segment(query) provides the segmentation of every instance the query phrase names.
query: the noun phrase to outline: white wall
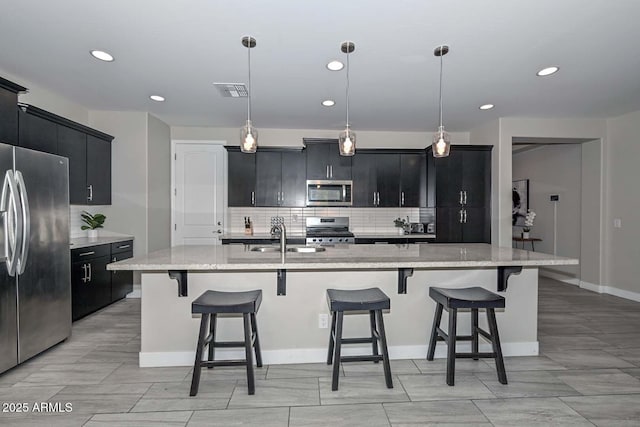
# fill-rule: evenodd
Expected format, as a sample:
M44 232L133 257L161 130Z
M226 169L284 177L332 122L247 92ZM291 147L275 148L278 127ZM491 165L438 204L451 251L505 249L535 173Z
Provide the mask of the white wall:
M607 120L608 125L606 153L607 161L606 168L608 172L605 186L606 190L605 233L605 285L614 287L635 293L640 299L640 210L638 206L640 195L640 111ZM613 228L613 219L621 219L622 228Z
M151 115L147 115L148 119L147 163L148 175L148 197L147 220L148 252L153 251L171 246L171 144L170 127L159 119Z
M357 135L357 148L424 148L431 145L432 134L424 132L398 132L364 131L355 130ZM302 138L338 138L339 130L295 129L279 129L259 128L259 146L302 146ZM171 136L173 140L227 140L229 145L239 145L240 124L238 128L188 127L171 127ZM452 132L451 139L453 144L469 144L469 132Z
M533 237L541 238L542 242L536 243L536 251L554 254L554 202L557 207L557 221L555 225L557 232L557 255L577 258L581 258L581 212L582 148L580 143L570 145L546 145L524 152L514 154L512 166L513 180L529 179L529 208L537 214L531 233ZM576 277L580 276L580 266L567 266L553 268ZM560 201L550 202L550 194L559 194ZM522 227L514 227L514 235L520 234ZM524 248L530 250L529 244Z

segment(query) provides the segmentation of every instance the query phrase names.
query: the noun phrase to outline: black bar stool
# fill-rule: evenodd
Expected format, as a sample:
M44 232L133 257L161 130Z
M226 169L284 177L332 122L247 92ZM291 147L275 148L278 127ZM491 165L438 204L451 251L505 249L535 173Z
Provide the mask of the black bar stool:
M500 383L507 384L507 378L503 359L494 308L505 308L505 298L480 287L474 287L458 289L447 289L435 287L431 287L428 294L437 304L427 356L427 360L432 361L434 357L435 347L438 340L446 342L448 347L446 381L449 386L454 386L455 364L455 358L472 358L477 361L479 357L495 359L497 372ZM456 336L457 309L471 309L471 336ZM478 351L478 334L492 342L493 352L489 353L482 353ZM486 332L478 326L478 309L486 309L487 316L490 333ZM456 341L471 341L472 349L471 353L456 353ZM443 331L440 326L443 309L446 309L449 313L448 334Z
M190 392L190 396L195 396L198 391L202 367L212 368L216 366L246 366L248 387L248 394L252 396L255 392L255 385L252 355L252 346L255 352L257 367L262 367L262 360L256 319L256 315L262 299L262 290L256 290L241 292L224 292L208 290L192 302L192 313L201 313L202 315ZM215 341L216 325L217 314L236 314L242 312L244 325L244 341ZM215 348L227 348L240 347L245 347L245 359L237 360L228 360L214 361ZM208 357L207 361L202 361L202 355L205 346L208 346Z
M358 290L345 290L327 289L327 302L332 315L332 321L329 344L327 363L330 366L333 362L332 391L338 390L339 371L341 362L370 361L377 363L382 359L384 368L385 379L387 388L393 388L382 311L390 308L390 298L378 288L370 288ZM363 338L342 338L344 311L369 311L370 319L371 336ZM360 356L341 356L341 344L356 344L358 343L371 343L373 354ZM379 356L378 341L383 354Z

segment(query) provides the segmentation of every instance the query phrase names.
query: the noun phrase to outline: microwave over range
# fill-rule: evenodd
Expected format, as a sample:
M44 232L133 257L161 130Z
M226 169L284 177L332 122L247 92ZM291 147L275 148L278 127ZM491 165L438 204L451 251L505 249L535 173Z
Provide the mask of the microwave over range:
M307 180L307 206L352 206L352 180Z

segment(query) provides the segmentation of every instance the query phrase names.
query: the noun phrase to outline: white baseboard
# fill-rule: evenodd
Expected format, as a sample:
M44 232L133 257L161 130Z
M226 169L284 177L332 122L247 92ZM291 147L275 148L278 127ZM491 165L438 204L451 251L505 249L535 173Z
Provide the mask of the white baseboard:
M576 286L580 286L580 281L578 278L546 269L540 267L539 272L540 275L546 277Z
M615 287L595 284L575 278L541 268L539 271L539 275L580 287L580 288L601 294L607 294L634 301L640 302L640 293L621 289Z
M309 363L326 363L327 353L327 348L312 348L306 349L267 350L262 352L263 363L271 365L280 364ZM184 352L139 352L139 363L140 367L192 366L194 362L195 354L194 350ZM391 360L410 359L421 359L426 357L427 345L417 345L413 346L389 346L389 356ZM535 356L539 354L539 348L538 341L532 342L502 343L503 356ZM216 349L216 359L239 359L244 358L244 350ZM354 347L344 348L343 355L371 354L371 346ZM445 343L439 343L436 348L435 358L446 358L446 347ZM457 345L458 352L467 352L471 350L469 342L462 342ZM492 348L489 343L480 343L480 351L491 352Z
M141 298L141 285L139 284L134 284L133 287L133 291L128 294L127 294L126 298Z

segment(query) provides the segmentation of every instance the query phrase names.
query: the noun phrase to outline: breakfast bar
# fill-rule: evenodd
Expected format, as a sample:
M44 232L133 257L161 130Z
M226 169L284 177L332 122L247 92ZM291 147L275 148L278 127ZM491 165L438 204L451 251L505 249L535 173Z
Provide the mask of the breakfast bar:
M108 265L109 270L134 270L142 273L142 305L140 366L187 366L193 363L199 318L191 314L190 302L207 289L229 291L262 289L263 299L259 319L264 361L268 364L321 362L325 359L328 332L322 318L329 313L326 303L326 288L353 289L377 286L391 297L391 308L385 319L391 359L422 358L426 355L428 333L436 306L428 297L429 286L452 287L481 286L506 297L506 309L497 313L505 355L538 355L537 327L538 267L554 265L576 265L578 260L541 253L484 244L393 244L388 245L337 245L320 252L279 251L279 246L267 247L256 245L178 246ZM221 318L220 323L221 340L241 336L241 322L233 318ZM358 336L370 325L355 318L344 333ZM469 325L462 313L461 332ZM444 348L437 347L436 357L444 357ZM226 356L232 358L238 355L229 349ZM363 349L353 348L355 354Z

